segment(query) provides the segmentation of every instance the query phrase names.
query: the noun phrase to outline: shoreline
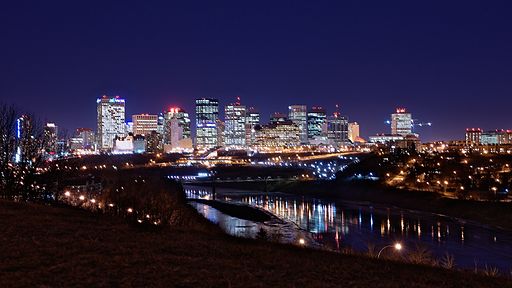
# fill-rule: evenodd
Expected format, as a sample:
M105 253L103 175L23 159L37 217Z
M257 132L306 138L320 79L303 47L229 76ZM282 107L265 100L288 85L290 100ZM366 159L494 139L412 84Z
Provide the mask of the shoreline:
M215 183L217 188L242 191L247 193L264 194L281 193L298 197L303 196L330 201L340 204L347 203L354 203L358 205L377 205L406 211L414 213L427 213L452 219L461 223L468 223L490 229L498 229L503 231L512 232L512 203L474 201L444 198L440 195L429 192L419 192L388 188L375 183L366 183L331 181L314 181L317 183L278 183L267 192L260 188L263 183L240 183L240 188L236 188L238 183ZM204 187L211 187L208 185L195 185L189 186Z

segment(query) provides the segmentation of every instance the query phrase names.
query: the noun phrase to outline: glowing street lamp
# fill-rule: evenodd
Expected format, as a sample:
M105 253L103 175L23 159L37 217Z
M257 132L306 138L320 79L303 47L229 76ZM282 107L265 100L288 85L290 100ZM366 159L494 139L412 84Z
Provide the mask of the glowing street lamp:
M396 244L388 245L382 248L379 252L377 256L377 258L379 258L381 254L385 249L390 248L394 248L397 252L401 251L403 247L402 247L401 243L394 243Z

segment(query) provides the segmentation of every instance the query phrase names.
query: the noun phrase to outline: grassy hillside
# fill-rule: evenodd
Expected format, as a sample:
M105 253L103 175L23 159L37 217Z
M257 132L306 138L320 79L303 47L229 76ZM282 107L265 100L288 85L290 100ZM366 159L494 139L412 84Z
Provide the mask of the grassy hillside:
M0 280L0 287L120 287L158 286L163 287L364 287L512 287L512 283L503 279L489 278L473 274L369 259L364 257L342 255L250 240L239 239L227 236L198 216L190 227L179 227L151 230L129 224L120 218L65 207L59 208L33 204L23 204L0 201Z

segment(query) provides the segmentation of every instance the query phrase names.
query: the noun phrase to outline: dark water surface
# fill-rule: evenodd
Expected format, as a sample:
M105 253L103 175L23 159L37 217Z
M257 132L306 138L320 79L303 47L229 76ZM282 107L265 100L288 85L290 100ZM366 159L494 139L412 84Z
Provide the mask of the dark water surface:
M271 223L256 223L228 216L206 205L195 205L196 209L213 222L218 223L227 232L233 235L253 238L261 227L275 229L284 235L282 242L296 243L301 239L306 239L305 243L310 246L319 245L339 251L347 247L360 251L367 251L369 243L379 248L398 242L402 243L404 249L399 253L412 253L418 246L426 248L438 259L449 253L454 257L457 267L473 269L475 265L482 269L489 267L496 267L503 273L510 273L512 266L512 232L496 229L435 214L412 211L391 207L357 203L337 203L330 201L281 193L260 193L216 188L216 199L236 203L243 203L264 209L289 223L286 227L277 227ZM202 187L185 186L187 197L212 199L211 188Z

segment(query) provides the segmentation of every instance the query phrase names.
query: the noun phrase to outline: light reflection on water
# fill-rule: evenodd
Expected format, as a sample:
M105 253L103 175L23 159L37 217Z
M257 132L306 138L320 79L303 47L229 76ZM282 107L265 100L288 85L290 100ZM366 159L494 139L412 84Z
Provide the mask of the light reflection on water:
M225 214L210 206L198 203L192 202L191 201L191 205L195 208L206 218L212 222L219 225L226 232L231 235L242 237L254 238L262 225L258 223L251 221L230 216Z
M337 204L333 202L278 193L268 194L235 191L216 188L216 199L231 202L243 203L262 208L272 213L280 218L294 223L304 230L309 231L315 240L328 248L339 250L348 247L360 251L366 251L369 243L381 247L397 241L403 242L405 249L403 253L407 253L407 249L413 249L418 245L425 246L437 257L441 257L447 253L454 256L457 266L474 269L475 263L481 268L486 265L497 267L504 272L508 273L512 267L512 233L507 231L495 230L469 223L462 223L450 218L428 213L422 213L391 208L359 204ZM212 196L209 188L191 186L186 188L187 198L208 198ZM251 237L255 232L249 229L245 237ZM244 235L243 231L238 231L236 235ZM227 222L237 221L226 217Z

